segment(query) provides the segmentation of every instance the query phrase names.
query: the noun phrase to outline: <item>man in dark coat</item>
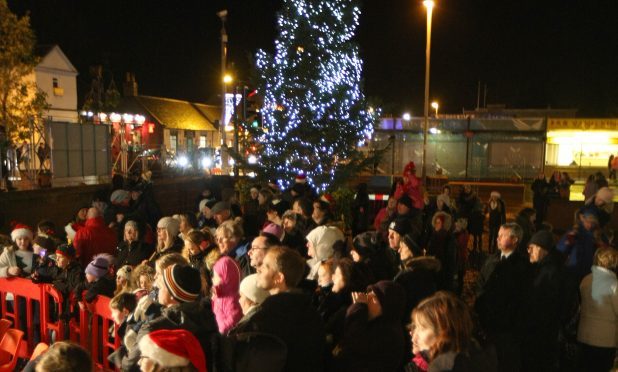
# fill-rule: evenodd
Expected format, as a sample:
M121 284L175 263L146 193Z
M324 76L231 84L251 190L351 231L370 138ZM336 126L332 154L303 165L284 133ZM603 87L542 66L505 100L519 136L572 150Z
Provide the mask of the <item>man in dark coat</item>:
M311 298L295 289L305 274L306 264L303 258L297 252L287 248L274 247L269 250L257 272L257 287L268 290L270 295L259 307L251 319L245 323L243 329L236 329L236 338L248 332L255 332L272 335L283 341L287 348L287 356L284 371L297 372L308 371L322 371L325 345L325 336L324 327L318 314L311 304ZM262 370L261 365L254 368Z
M531 186L533 193L533 207L536 211L536 224L538 228L541 225L545 219L547 215L547 211L549 203L550 186L546 178L544 173L540 173Z
M577 286L574 280L568 275L561 258L555 247L554 238L550 231L540 231L533 235L529 242L528 251L532 266L530 286L526 296L525 325L522 346L522 366L525 371L558 371L558 339L560 326L568 319L570 305L577 295Z
M477 285L477 296L475 307L482 328L488 338L495 346L501 371L520 371L521 326L523 322L524 304L524 298L530 263L516 249L522 234L521 228L516 223L506 223L500 228L498 236L498 252L488 257L483 265Z

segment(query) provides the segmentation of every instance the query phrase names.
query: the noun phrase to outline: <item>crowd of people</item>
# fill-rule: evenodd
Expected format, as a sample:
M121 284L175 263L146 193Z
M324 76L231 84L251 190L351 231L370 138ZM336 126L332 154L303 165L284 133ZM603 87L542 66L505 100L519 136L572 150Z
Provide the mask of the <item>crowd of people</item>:
M618 338L618 253L612 230L612 190L602 186L575 214L574 227L559 238L536 208L524 208L513 221L507 220L506 205L496 190L484 203L467 184L454 196L446 185L438 196L427 196L411 162L404 170L403 179L395 184L387 205L369 220L365 185L359 188L350 230L334 215L333 197L317 194L300 174L290 189L280 190L275 184L255 185L241 204L236 191L205 189L195 201L195 210L162 217L147 179L117 187L106 197L97 196L91 205L78 210L62 232L53 221L42 218L36 229L16 223L0 257L0 277L27 277L36 282L51 283L69 299L63 306L65 321L76 314L76 303L83 307L100 295L111 297L110 310L122 342L108 359L123 371L549 371L570 370L607 371L613 366ZM52 362L46 353L29 367L39 372L48 363L63 371L62 357L72 345L58 342ZM473 255L483 258L471 298L464 298L465 276ZM481 238L488 229L489 240Z

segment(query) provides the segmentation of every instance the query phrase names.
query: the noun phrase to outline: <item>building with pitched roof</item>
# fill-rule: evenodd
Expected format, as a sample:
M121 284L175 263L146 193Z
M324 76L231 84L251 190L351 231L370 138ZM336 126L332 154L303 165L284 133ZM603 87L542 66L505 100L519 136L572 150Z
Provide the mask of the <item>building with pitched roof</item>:
M33 74L27 78L34 81L39 89L46 93L46 98L50 108L44 113L43 117L50 121L78 123L77 98L77 84L76 80L78 72L58 45L40 45L35 48L35 54L41 59L39 63L35 68Z

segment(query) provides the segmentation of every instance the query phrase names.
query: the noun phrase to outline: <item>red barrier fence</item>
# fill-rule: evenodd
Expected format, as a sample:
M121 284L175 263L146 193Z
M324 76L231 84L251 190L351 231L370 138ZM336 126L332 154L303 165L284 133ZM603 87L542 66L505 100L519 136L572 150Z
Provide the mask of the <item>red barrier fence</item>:
M12 321L14 328L26 330L27 342L23 343L18 356L24 358L28 358L36 345L35 332L40 334L40 341L50 344L64 339L67 325L63 319L68 318L64 315L63 296L52 284L35 284L31 280L23 278L0 278L0 302L2 318ZM110 297L98 296L93 302L78 310L79 320L73 319L68 323L70 339L90 351L97 370L108 370L112 369L107 359L108 355L120 346L120 339L117 334L117 327L114 325L109 307ZM113 326L113 336L109 332ZM76 302L72 300L73 306L77 306Z

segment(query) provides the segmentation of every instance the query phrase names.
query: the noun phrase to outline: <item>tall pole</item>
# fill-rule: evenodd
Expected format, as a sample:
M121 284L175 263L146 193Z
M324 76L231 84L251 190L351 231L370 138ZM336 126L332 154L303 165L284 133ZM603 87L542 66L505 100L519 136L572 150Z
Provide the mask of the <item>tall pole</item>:
M427 169L426 165L427 149L428 127L429 103L429 92L430 70L430 61L431 39L431 32L432 12L434 4L433 0L425 0L423 3L427 10L427 25L426 48L426 59L425 82L424 114L423 139L422 168L422 179L426 184Z
M227 83L223 80L226 74L227 47L228 37L225 27L225 23L227 16L227 10L222 10L217 13L222 22L221 35L221 82L222 86L221 99L221 117L219 123L219 127L221 142L220 150L221 164L221 170L223 174L228 174L228 157L225 127L226 105L226 87Z

